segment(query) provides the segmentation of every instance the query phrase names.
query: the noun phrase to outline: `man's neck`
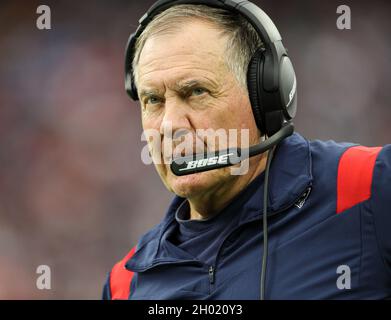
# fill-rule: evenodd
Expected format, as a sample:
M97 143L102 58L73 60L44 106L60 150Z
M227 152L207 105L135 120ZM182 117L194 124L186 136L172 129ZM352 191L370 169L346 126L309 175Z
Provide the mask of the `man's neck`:
M228 182L217 186L214 190L210 190L208 193L199 195L196 197L188 199L190 207L190 220L200 220L209 218L219 213L225 207L245 188L260 174L265 170L267 158L267 152L259 156L250 159L250 164L248 173L244 175L234 176L233 179Z

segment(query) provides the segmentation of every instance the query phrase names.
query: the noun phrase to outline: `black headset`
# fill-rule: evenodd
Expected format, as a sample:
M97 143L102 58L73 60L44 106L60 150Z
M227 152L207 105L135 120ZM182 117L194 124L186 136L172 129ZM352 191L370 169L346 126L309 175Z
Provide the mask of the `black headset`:
M255 120L260 131L269 137L277 132L288 122L294 118L297 108L297 93L296 78L293 66L285 48L278 30L268 15L257 6L249 1L237 0L159 0L141 17L137 31L130 36L126 49L125 60L125 88L128 94L133 100L138 101L137 89L133 77L132 63L134 57L136 41L150 21L158 14L175 5L184 4L200 4L223 9L241 14L254 28L262 40L264 47L257 49L248 65L247 82L249 96Z

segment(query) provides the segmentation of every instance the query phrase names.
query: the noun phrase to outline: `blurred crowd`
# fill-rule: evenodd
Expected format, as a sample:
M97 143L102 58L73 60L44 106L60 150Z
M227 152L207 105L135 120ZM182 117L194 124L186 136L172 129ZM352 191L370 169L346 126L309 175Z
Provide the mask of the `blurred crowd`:
M126 97L123 81L123 53L128 36L137 26L137 21L154 1L105 1L101 0L75 1L46 1L52 12L52 30L37 30L36 25L38 2L17 0L0 2L0 299L99 299L107 271L136 243L137 239L162 218L172 195L166 191L153 167L143 165L140 155L143 146L139 106ZM346 1L352 11L352 30L338 30L336 25L338 1L256 1L272 18L279 28L294 63L298 79L299 109L295 123L298 132L311 139L328 139L357 142L370 146L391 143L391 58L390 21L391 5L386 1ZM38 290L36 286L38 265L48 265L51 269L51 290Z

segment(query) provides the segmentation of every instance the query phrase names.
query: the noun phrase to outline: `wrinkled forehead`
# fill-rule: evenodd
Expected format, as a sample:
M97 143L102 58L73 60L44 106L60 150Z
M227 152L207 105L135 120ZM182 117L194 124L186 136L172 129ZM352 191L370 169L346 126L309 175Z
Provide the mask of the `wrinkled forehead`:
M142 75L149 72L153 69L160 68L169 68L175 65L185 68L192 68L203 67L215 69L221 68L225 63L225 52L227 41L226 36L212 24L207 22L194 20L165 32L151 34L147 39L140 53L139 59L136 70L136 83Z
M175 16L168 20L160 20L157 22L154 21L149 24L142 33L136 43L136 48L135 59L137 63L139 58L147 40L154 38L168 36L177 36L181 34L185 34L189 33L191 35L192 31L196 32L200 32L200 26L204 27L203 31L207 33L202 35L204 38L208 34L215 35L216 33L223 34L223 28L214 21L208 18L197 17L189 16ZM191 39L186 38L187 42Z

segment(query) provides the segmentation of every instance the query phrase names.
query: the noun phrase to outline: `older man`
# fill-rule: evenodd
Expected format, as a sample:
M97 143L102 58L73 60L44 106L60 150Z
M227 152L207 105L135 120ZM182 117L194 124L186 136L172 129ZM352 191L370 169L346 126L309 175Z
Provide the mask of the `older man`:
M264 293L267 299L309 299L386 298L391 296L391 146L371 148L333 142L309 141L296 133L279 143L270 168L270 182L267 200L269 245L268 262ZM264 233L262 226L267 152L250 158L248 168L243 174L234 175L230 167L181 176L174 175L168 161L155 161L164 158L156 148L156 141L149 145L158 172L167 189L176 194L161 223L144 235L124 259L114 266L108 277L104 290L104 299L259 299L262 294L260 286ZM239 13L197 4L182 4L170 6L157 15L144 29L135 46L133 66L134 80L141 106L143 129L159 131L163 145L174 144L172 137L166 136L165 132L185 132L197 140L197 129L230 130L248 129L248 145L256 145L265 134L256 123L248 92L247 73L251 57L262 44L262 40L252 26ZM237 146L241 138L240 134L237 141L213 148Z

